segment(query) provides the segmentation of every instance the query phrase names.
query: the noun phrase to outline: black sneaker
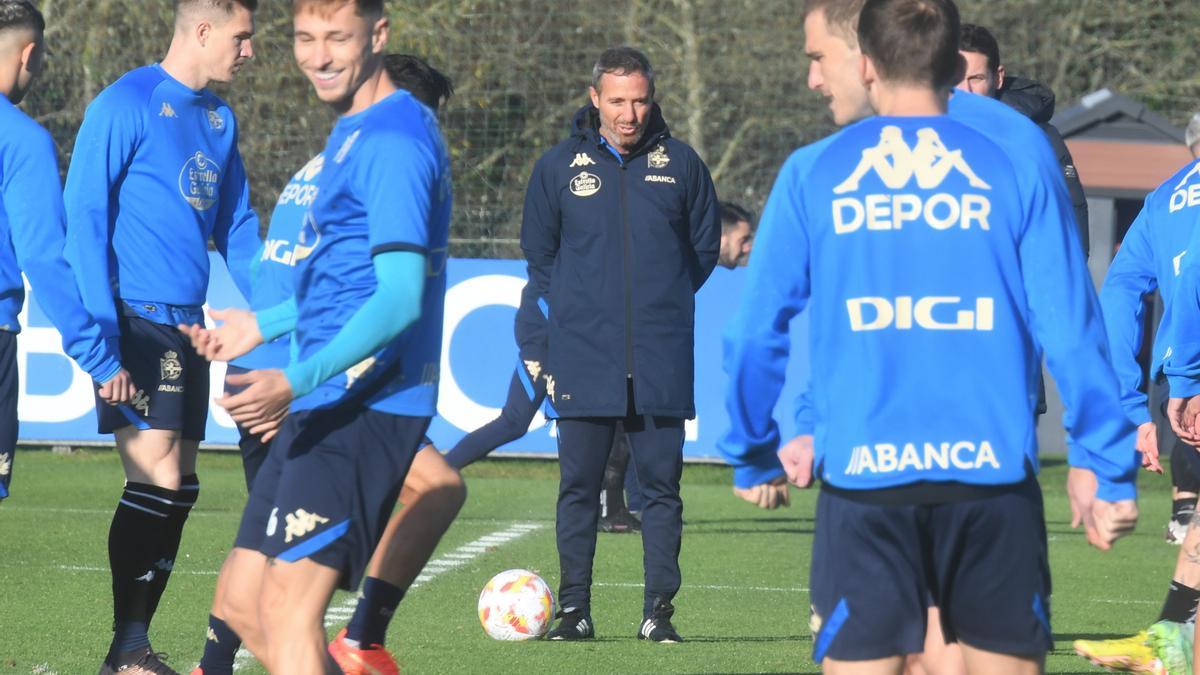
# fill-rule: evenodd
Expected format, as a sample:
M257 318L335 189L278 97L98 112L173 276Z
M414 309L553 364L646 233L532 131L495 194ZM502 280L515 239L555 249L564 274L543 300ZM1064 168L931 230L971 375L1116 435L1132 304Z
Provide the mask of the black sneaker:
M115 658L119 665L114 665L107 659L99 671L99 675L181 675L161 660L168 656L162 653L156 653L149 647L143 649L120 654Z
M636 533L641 531L641 522L629 510L621 510L602 517L598 521L597 527L599 532L608 533Z
M551 640L564 640L568 641L590 639L594 638L594 625L590 616L585 610L572 610L566 612L560 611L557 616L560 620L559 624L547 634L546 639Z
M669 601L658 599L655 603L650 615L643 620L638 635L638 640L649 640L661 643L679 643L684 641L670 622L674 612L674 608Z

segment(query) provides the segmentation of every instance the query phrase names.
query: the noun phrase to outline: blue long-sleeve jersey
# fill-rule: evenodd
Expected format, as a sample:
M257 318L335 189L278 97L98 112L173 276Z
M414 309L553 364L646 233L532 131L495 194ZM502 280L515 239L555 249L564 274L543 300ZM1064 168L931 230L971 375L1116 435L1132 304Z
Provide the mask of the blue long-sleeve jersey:
M1171 397L1187 398L1200 394L1200 265L1195 254L1200 250L1200 162L1193 162L1162 185L1154 194L1162 193L1160 207L1164 207L1184 227L1190 226L1190 234L1185 249L1171 262L1177 274L1170 299L1164 292L1165 311L1156 339L1151 372L1161 369L1167 377Z
M948 113L951 118L988 136L1027 174L1039 176L1057 192L1067 193L1058 161L1042 130L1024 115L1005 104L989 97L956 91L950 96ZM752 451L745 447L737 448L721 445L722 453L734 468L735 485L748 487L782 476L784 471L774 451L764 448ZM806 388L795 401L794 412L796 433L812 435L814 426L811 396ZM1069 442L1069 460L1072 466L1091 468L1092 458L1087 450ZM1061 222L1062 227L1074 230L1066 235L1077 239L1077 229L1072 218ZM1064 418L1064 424L1070 427L1070 418ZM1132 447L1129 462L1134 461Z
M241 292L250 297L250 264L260 248L258 219L250 205L247 177L238 149L236 122L229 105L205 89L191 90L156 64L132 70L100 93L87 109L73 152L65 190L67 217L67 255L77 275L86 306L101 323L107 337L118 335L116 297L138 306L148 303L186 308L183 316L146 316L161 323L200 319L199 310L205 299L209 275L207 242L211 239L224 258Z
M1144 297L1158 289L1166 308L1170 306L1189 246L1189 242L1196 230L1200 209L1188 207L1186 194L1189 185L1194 184L1200 189L1200 162L1186 166L1148 195L1140 212L1128 230L1108 271L1100 294L1100 298L1114 365L1122 387L1122 403L1131 420L1138 425L1151 421L1146 394L1141 391L1143 372L1137 360L1144 337ZM1156 333L1152 351L1152 368L1156 370L1166 352L1170 330L1161 328Z
M1062 186L1017 163L987 137L945 116L869 119L793 154L781 171L764 211L742 305L725 333L725 365L731 381L727 405L733 426L721 445L734 456L773 453L781 439L771 414L782 386L788 352L788 323L807 305L810 309L813 409L817 474L834 487L856 490L888 488L924 481L987 485L1019 483L1037 462L1034 416L1041 345L1068 408L1066 423L1074 443L1087 452L1104 500L1126 499L1135 496L1135 429L1121 409L1096 298L1071 221L1071 205Z
M0 330L19 332L18 316L25 298L22 270L38 294L40 305L62 335L65 350L96 382L104 382L116 375L120 367L118 357L105 343L98 325L84 308L71 270L64 259L65 219L55 145L49 133L4 97L0 96L0 172Z

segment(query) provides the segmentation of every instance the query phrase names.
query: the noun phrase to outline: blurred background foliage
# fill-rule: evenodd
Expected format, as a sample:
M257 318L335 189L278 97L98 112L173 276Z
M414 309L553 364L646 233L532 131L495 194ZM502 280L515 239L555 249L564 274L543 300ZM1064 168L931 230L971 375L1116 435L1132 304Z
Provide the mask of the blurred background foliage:
M455 80L457 92L442 113L443 130L453 154L456 197L451 253L471 257L519 257L518 234L525 182L537 157L566 135L570 117L585 101L592 63L602 48L625 43L645 50L658 72L658 99L674 135L694 146L711 168L720 196L759 211L779 167L791 150L832 131L823 100L807 89L800 0L613 0L603 3L566 3L549 0L390 0L391 51L419 54ZM1200 104L1200 77L1188 57L1200 16L1200 3L1190 0L959 0L963 20L988 26L997 35L1008 71L1043 81L1057 93L1060 109L1099 88L1108 87L1141 100L1182 127ZM22 106L53 132L65 166L88 101L125 71L161 59L171 38L171 0L39 0L48 21L49 63L42 82ZM320 149L333 120L294 65L291 50L291 3L287 0L260 0L254 58L233 84L213 87L232 104L240 120L241 147L251 178L252 197L266 224L275 199L289 177Z

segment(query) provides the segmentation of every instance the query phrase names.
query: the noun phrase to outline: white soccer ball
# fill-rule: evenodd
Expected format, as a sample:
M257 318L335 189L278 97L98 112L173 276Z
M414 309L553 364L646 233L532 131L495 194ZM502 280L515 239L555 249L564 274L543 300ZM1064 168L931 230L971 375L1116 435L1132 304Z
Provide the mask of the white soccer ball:
M478 610L480 621L486 634L493 639L507 641L537 639L543 637L549 630L555 614L555 600L549 585L536 573L523 569L512 569L497 574L485 585L479 597Z

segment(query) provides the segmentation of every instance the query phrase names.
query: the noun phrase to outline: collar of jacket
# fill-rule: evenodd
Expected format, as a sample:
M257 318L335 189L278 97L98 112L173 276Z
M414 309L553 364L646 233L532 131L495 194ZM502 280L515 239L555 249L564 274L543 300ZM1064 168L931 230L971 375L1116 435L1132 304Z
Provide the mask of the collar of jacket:
M642 139L632 152L625 156L626 162L654 148L662 141L670 136L669 129L662 115L660 106L653 102L646 130ZM572 124L572 136L582 138L598 147L602 147L601 136L599 130L599 110L589 103L575 113ZM604 155L610 154L605 148Z

